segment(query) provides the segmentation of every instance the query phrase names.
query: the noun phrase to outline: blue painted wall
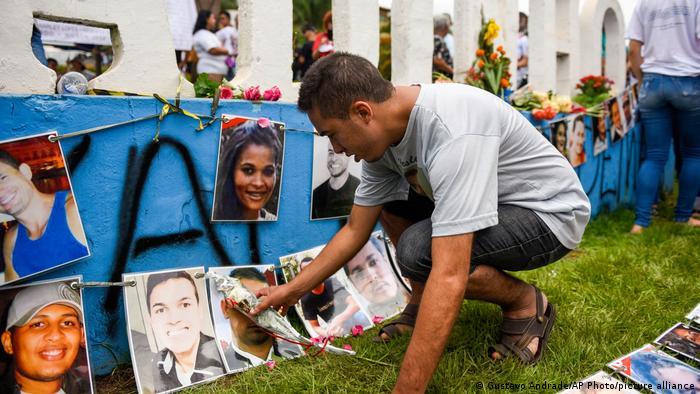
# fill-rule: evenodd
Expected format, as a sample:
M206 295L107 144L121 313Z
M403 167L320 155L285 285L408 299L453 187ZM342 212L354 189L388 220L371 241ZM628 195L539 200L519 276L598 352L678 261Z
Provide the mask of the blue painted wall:
M289 130L286 137L281 203L278 222L250 224L209 224L215 177L219 124L198 132L194 130L198 122L180 115L170 115L162 122L160 143L153 143L156 121L151 120L63 140L62 145L69 163L73 187L92 253L89 258L37 278L44 279L82 274L86 281L120 280L121 273L200 265L247 264L255 260L250 245L258 246L259 262L276 263L280 256L326 243L341 225L337 220L310 222L309 217L312 164L312 134ZM155 99L138 97L41 96L7 96L0 96L0 139L4 140L54 130L61 134L158 113L162 107ZM621 142L613 145L603 154L592 158L577 171L592 202L594 213L631 203L639 160L639 129L635 128ZM84 290L88 335L92 365L96 374L107 374L115 365L130 362L121 289L90 288ZM218 114L233 114L255 117L263 116L286 123L288 128L310 131L312 127L307 117L290 104L269 103L257 104L243 101L227 101L220 104ZM182 100L182 107L199 114L210 114L210 101L201 99ZM592 152L592 135L588 121L586 152Z

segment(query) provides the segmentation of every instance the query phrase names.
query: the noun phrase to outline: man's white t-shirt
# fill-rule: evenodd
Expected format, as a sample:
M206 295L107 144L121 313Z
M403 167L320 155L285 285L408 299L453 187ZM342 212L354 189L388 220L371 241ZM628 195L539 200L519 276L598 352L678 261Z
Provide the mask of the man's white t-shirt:
M509 204L533 210L547 225L562 244L569 249L574 249L580 241L590 216L590 203L573 168L554 146L517 111L498 97L481 89L461 84L423 85L410 117L404 137L396 146L390 147L377 162L363 162L361 185L356 190L355 205L374 206L395 200L407 200L409 185L435 202L432 218L432 237L470 233L498 224L498 204Z
M627 38L643 42L642 52L643 62L641 66L643 73L655 73L672 76L700 76L700 1L694 0L639 0L634 10L627 32Z
M197 64L197 72L200 73L227 74L228 71L228 67L225 62L227 55L211 55L208 51L213 48L222 46L222 44L214 33L205 29L201 29L193 35L193 45L199 60Z

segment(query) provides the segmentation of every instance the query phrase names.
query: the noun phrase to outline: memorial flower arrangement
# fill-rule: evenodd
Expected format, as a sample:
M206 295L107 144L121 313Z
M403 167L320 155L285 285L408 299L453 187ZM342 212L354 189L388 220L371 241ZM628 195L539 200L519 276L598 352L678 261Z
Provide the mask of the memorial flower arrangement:
M573 101L585 108L585 112L593 116L602 116L605 112L604 105L603 103L609 98L613 96L612 89L612 85L614 82L602 75L599 76L589 75L580 79L580 81L575 87L582 92L573 97Z
M196 97L205 97L212 98L216 93L218 88L219 99L240 99L254 101L278 101L281 97L281 91L277 85L261 93L259 86L251 86L247 88L232 84L230 81L225 80L220 84L209 80L207 74L204 73L199 75L194 85Z
M479 46L476 52L476 58L467 72L465 83L488 91L496 95L503 97L505 90L511 86L510 81L511 75L509 71L509 67L511 62L502 46L500 45L494 49L494 41L500 30L500 26L491 18L487 23L482 24L482 28L479 34Z
M538 91L533 91L529 89L522 89L512 94L510 100L513 107L518 110L523 111L531 111L533 116L537 120L549 120L555 117L559 113L569 113L586 112L584 107L574 104L569 96L556 94L551 91L546 92Z
M575 87L582 92L573 97L573 101L586 108L593 107L602 103L610 97L612 96L612 87L613 81L601 75L599 76L589 75L580 79L580 81Z

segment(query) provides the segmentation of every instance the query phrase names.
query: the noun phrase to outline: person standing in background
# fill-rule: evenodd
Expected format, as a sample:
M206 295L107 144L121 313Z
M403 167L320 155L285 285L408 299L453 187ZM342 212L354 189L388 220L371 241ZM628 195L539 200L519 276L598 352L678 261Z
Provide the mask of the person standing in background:
M323 18L323 23L324 31L320 33L316 34L312 48L312 58L314 61L330 54L334 52L333 39L332 11L327 11Z
M632 72L641 84L638 103L646 148L646 155L638 173L636 193L636 217L630 233L640 233L651 223L652 209L661 175L668 159L674 127L678 130L682 165L679 174L679 191L674 218L676 222L683 222L695 227L700 227L700 220L691 217L694 201L700 188L700 111L700 3L693 0L640 0L635 7L626 35L630 42L630 60Z
M204 10L199 12L193 31L193 46L198 57L197 68L197 73L207 73L210 80L219 84L227 74L229 68L225 61L231 54L227 49L222 46L221 42L214 33L216 25L216 17L208 10Z
M317 35L316 28L311 24L307 24L302 27L302 32L306 40L300 49L298 54L299 76L299 80L301 80L313 62L314 61L312 49Z
M445 43L445 38L449 31L449 19L444 15L439 15L434 18L434 41L433 64L433 73L438 72L445 75L447 78L452 79L454 74L452 57Z
M219 30L215 33L224 48L226 48L230 55L226 58L225 62L228 67L228 71L226 75L226 80L232 80L235 74L236 60L238 53L238 32L237 28L231 25L231 20L230 13L226 11L221 11L219 14L218 24L219 22Z
M450 13L443 13L443 16L447 19L448 23L448 33L444 36L443 40L449 52L451 57L454 58L455 52L454 36L451 32L451 27L452 29L453 24Z
M517 46L517 88L520 88L528 83L528 16L524 13L520 11L519 18L519 32Z

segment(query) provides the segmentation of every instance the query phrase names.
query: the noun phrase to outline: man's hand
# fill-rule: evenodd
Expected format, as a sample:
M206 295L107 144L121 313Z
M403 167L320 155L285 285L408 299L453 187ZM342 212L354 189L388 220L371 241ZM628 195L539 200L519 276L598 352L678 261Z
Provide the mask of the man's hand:
M259 290L256 294L260 301L258 305L250 312L254 316L271 307L278 311L281 315L286 316L289 308L295 305L302 296L292 288L291 283L278 286L266 287Z

